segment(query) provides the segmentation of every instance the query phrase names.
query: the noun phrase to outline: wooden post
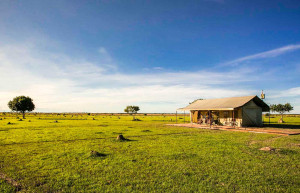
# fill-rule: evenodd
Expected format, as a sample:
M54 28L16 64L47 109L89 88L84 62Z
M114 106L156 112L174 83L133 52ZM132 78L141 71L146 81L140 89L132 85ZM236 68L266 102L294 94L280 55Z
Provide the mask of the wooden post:
M207 111L209 112L209 121L210 127L211 129L211 123L212 125L211 120L211 116L212 118L211 111Z
M176 125L177 123L177 109L176 111Z
M184 112L184 124L185 122L185 110Z
M235 129L235 125L234 114L234 108L232 112L233 117L232 122L233 122L233 126Z

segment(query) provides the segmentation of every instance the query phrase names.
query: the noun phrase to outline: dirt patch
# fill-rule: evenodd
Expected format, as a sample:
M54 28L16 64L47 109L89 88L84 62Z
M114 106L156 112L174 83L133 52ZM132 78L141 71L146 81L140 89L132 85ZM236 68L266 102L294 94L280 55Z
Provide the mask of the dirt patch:
M117 140L123 141L127 139L122 135L118 135L117 138Z
M241 132L262 133L269 134L281 135L285 136L294 135L300 135L300 132L298 131L293 131L281 130L273 128L264 128L246 127L239 127L221 126L212 126L202 125L196 124L187 123L183 124L167 124L165 125L172 126L184 127L193 128L197 128L215 130L236 131Z
M17 192L21 190L22 188L21 184L15 180L2 173L0 173L0 179L2 179L9 184L10 184L15 187Z
M273 153L276 149L275 148L267 147L263 147L259 149L262 151L273 151Z
M122 135L118 135L116 139L118 141L133 141L131 140L126 138Z

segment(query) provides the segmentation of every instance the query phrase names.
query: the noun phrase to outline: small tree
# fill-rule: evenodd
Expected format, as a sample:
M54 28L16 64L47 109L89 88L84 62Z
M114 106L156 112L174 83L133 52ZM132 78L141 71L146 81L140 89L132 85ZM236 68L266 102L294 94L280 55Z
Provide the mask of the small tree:
M8 106L12 111L14 111L22 113L23 117L24 120L25 118L25 112L27 111L29 112L34 110L35 108L35 106L32 99L29 97L21 96L17 96L19 97L15 97L12 101L9 101Z
M135 114L140 110L139 106L127 106L124 110L124 112L131 114ZM133 120L135 120L135 116L133 116Z
M199 100L205 100L201 98L200 99L196 99L193 101L188 103L191 104L192 104Z
M293 108L290 103L285 103L287 104L282 105L284 104L274 104L270 106L270 110L273 112L277 112L282 115L281 116L280 122L284 122L283 119L283 115L285 112L289 112L293 110Z

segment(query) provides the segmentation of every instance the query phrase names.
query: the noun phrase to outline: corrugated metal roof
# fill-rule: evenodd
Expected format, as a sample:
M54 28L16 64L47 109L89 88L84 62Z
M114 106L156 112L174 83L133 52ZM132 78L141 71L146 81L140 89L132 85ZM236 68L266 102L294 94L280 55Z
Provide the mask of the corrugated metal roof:
M268 111L270 107L266 104L259 98L257 96L253 95L253 96L233 97L228 98L212 99L198 100L195 102L183 108L177 109L180 110L232 110L235 108L240 107L252 100L259 106L262 107L263 111Z

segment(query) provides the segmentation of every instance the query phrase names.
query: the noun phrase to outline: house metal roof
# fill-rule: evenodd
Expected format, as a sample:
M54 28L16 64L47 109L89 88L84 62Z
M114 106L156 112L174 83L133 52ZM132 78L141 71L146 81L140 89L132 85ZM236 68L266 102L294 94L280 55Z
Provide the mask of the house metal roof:
M236 108L244 106L244 105L253 100L254 103L259 106L262 107L262 111L265 112L269 111L269 106L263 101L258 97L255 95L251 96L233 97L227 98L211 99L199 100L183 108L177 109L180 110L233 110Z

